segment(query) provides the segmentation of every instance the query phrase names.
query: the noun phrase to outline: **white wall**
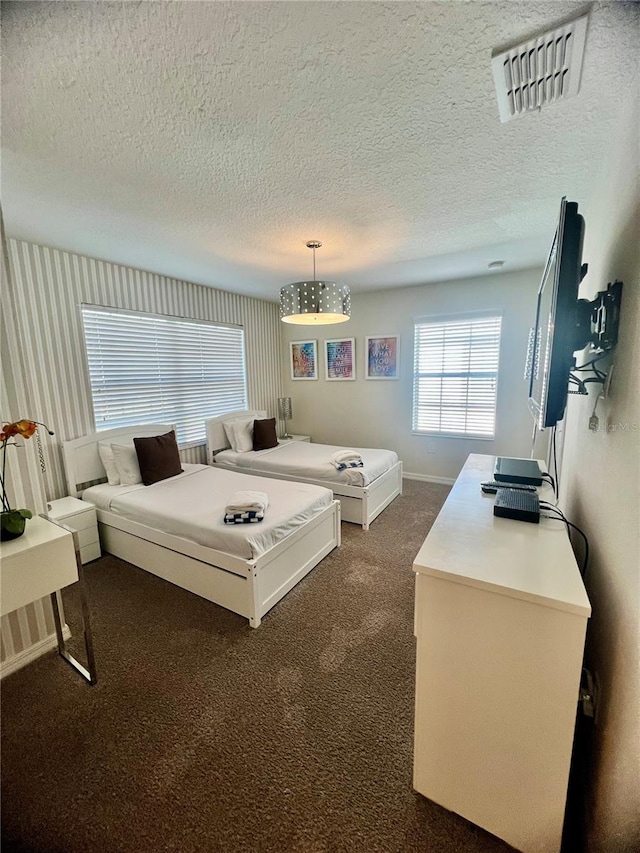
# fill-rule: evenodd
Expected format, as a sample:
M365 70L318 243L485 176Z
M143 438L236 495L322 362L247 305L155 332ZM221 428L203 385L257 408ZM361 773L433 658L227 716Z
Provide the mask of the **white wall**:
M615 354L610 399L599 404L600 431L589 431L588 423L597 390L586 398L571 396L566 417L561 490L565 512L589 537L592 554L586 582L593 612L587 638L587 665L596 675L599 691L586 812L588 828L587 849L596 853L624 853L640 850L640 371L640 154L638 100L635 93L616 127L611 128L611 150L587 204L582 208L587 223L583 256L590 266L579 295L588 299L616 278L624 281L619 342Z
M347 323L314 328L283 324L283 391L292 397L294 418L289 425L290 431L311 434L313 441L332 444L384 447L396 450L403 462L405 473L438 478L456 478L469 452L517 456L530 456L533 421L527 407L527 389L523 377L528 331L534 322L537 290L541 275L541 269L455 281L353 295L352 318ZM486 311L503 314L498 395L496 438L491 441L411 435L412 407L413 337L414 320L419 317ZM400 377L398 381L367 381L364 377L365 363L364 354L365 336L379 334L400 335ZM352 336L356 341L357 380L353 381L325 381L323 340ZM290 381L288 341L308 338L318 339L319 377L317 381ZM540 439L536 453L546 456L545 441ZM554 228L550 222L550 240Z

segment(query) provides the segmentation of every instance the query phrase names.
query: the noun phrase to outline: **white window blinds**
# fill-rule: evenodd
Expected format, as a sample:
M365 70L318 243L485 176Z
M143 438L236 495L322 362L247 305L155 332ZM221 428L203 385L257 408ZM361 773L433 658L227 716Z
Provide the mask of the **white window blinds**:
M495 433L496 402L501 320L499 316L477 316L472 318L453 318L435 322L419 322L415 324L414 359L413 431L455 436L493 438Z
M204 421L208 417L248 406L243 328L172 317L136 313L83 304L82 310L88 366L94 410L96 430L153 422L176 423L178 442L182 445L206 441Z

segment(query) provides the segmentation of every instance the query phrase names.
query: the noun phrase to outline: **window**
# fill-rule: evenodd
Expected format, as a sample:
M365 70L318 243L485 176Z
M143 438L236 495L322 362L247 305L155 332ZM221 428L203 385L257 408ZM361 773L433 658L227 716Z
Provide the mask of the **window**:
M182 445L206 441L204 419L230 410L247 408L247 391L243 328L165 316L130 312L90 305L82 305L82 315L96 430L154 422L176 424L178 442Z
M471 318L450 318L433 322L417 322L415 326L413 432L493 439L495 432L496 398L501 322L500 316L476 316Z

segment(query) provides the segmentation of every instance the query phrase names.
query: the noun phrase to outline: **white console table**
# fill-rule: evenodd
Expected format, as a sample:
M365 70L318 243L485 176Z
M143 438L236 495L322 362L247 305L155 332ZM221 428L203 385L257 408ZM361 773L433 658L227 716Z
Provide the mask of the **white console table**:
M540 525L492 516L494 496L481 493L480 482L492 479L495 457L471 454L412 566L416 574L415 631L417 642L414 767L414 788L421 794L482 827L525 853L555 853L560 850L568 779L579 692L586 625L591 609L563 522L541 519ZM546 500L554 498L550 486L538 490Z
M84 574L77 532L44 517L35 517L27 521L24 534L20 538L0 543L0 556L1 615L11 612L49 594L51 599L59 653L80 675L92 685L97 682L89 613L84 581ZM75 582L79 582L87 665L87 669L67 652L63 634L57 595L57 591Z

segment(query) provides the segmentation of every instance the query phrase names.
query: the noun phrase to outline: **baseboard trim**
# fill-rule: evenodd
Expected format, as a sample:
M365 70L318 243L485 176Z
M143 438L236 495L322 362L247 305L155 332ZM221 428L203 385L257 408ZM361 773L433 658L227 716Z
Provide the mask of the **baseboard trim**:
M57 637L54 633L37 642L15 655L0 664L0 679L20 669L52 649L57 648ZM63 628L63 636L66 641L71 637L71 632L69 626L65 624Z
M442 477L422 474L417 473L403 472L403 478L407 479L447 485L453 485L455 482L455 478Z

